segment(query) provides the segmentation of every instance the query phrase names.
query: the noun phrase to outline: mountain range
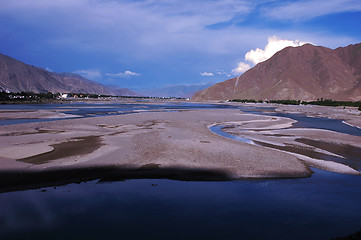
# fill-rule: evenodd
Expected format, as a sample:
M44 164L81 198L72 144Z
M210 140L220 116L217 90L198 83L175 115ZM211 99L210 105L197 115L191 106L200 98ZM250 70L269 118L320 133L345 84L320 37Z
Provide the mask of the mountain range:
M298 100L313 100L323 98L323 99L361 101L361 43L345 47L341 47L334 49L308 44L298 47L288 47L276 53L269 59L258 64L240 76L216 84L202 91L195 93L192 99L196 101L238 99L273 100L285 100L289 99Z
M209 83L205 84L184 85L169 86L160 88L149 89L136 91L138 93L144 96L155 97L167 97L186 98L190 98L197 92L207 88L213 85L212 83Z
M60 73L50 72L45 69L26 64L22 62L0 53L0 91L17 92L30 92L39 93L43 92L64 93L78 93L99 94L121 96L136 96L136 93L128 89L111 87L86 79L79 75L72 73Z

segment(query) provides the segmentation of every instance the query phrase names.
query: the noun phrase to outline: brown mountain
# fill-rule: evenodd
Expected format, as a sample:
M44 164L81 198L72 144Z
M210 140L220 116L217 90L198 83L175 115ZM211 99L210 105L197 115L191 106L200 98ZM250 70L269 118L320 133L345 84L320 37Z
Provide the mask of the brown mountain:
M240 76L214 85L211 87L196 93L192 98L197 101L212 100L241 99L262 99L283 100L287 99L302 100L312 100L320 98L336 100L361 100L361 43L345 47L341 47L334 50L324 47L307 44L299 47L288 47L278 52L268 60L260 63Z
M29 65L2 54L0 54L0 91L21 92L32 92L36 93L45 92L51 92L55 93L62 92L83 93L96 94L119 95L135 96L137 94L130 90L125 88L119 88L109 87L93 81L84 78L79 75L71 73L56 73L47 71L44 69Z

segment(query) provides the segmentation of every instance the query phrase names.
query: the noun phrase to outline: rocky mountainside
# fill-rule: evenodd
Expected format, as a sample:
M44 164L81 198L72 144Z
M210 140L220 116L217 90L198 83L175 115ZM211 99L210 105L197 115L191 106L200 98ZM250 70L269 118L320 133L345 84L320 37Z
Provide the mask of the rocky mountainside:
M90 80L84 78L79 75L71 73L56 73L47 71L44 69L29 65L2 54L0 54L0 91L21 92L32 92L36 93L45 92L51 92L55 93L62 92L98 94L133 96L137 94L130 90L125 88L112 88Z
M314 100L320 98L336 100L348 100L357 101L361 100L361 43L345 47L341 47L333 50L325 47L315 46L308 44L298 47L288 47L278 52L268 60L260 63L240 76L214 85L211 87L196 93L192 98L197 101L234 99L279 100L293 99L296 100Z

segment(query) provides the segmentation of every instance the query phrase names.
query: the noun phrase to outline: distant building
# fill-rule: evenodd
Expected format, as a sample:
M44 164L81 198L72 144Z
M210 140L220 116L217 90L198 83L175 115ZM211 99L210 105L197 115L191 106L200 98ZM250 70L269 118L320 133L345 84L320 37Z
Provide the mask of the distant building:
M61 96L61 98L68 98L68 94L67 93L63 93Z

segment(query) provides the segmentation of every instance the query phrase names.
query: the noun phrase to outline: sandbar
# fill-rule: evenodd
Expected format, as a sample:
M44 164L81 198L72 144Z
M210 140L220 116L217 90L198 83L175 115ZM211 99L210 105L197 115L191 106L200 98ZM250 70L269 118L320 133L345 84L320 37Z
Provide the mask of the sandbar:
M164 112L141 112L123 115L106 116L90 118L67 119L48 122L40 122L23 124L0 126L0 191L7 191L96 179L106 180L113 179L144 178L165 178L181 180L213 181L243 179L299 178L312 176L312 171L308 163L298 156L276 149L244 143L216 135L209 130L209 125L231 123L236 124L242 122L254 131L281 131L277 134L294 134L282 132L283 128L290 126L294 120L274 117L243 113L236 109L200 109L195 110ZM11 153L11 149L22 152L15 157Z

